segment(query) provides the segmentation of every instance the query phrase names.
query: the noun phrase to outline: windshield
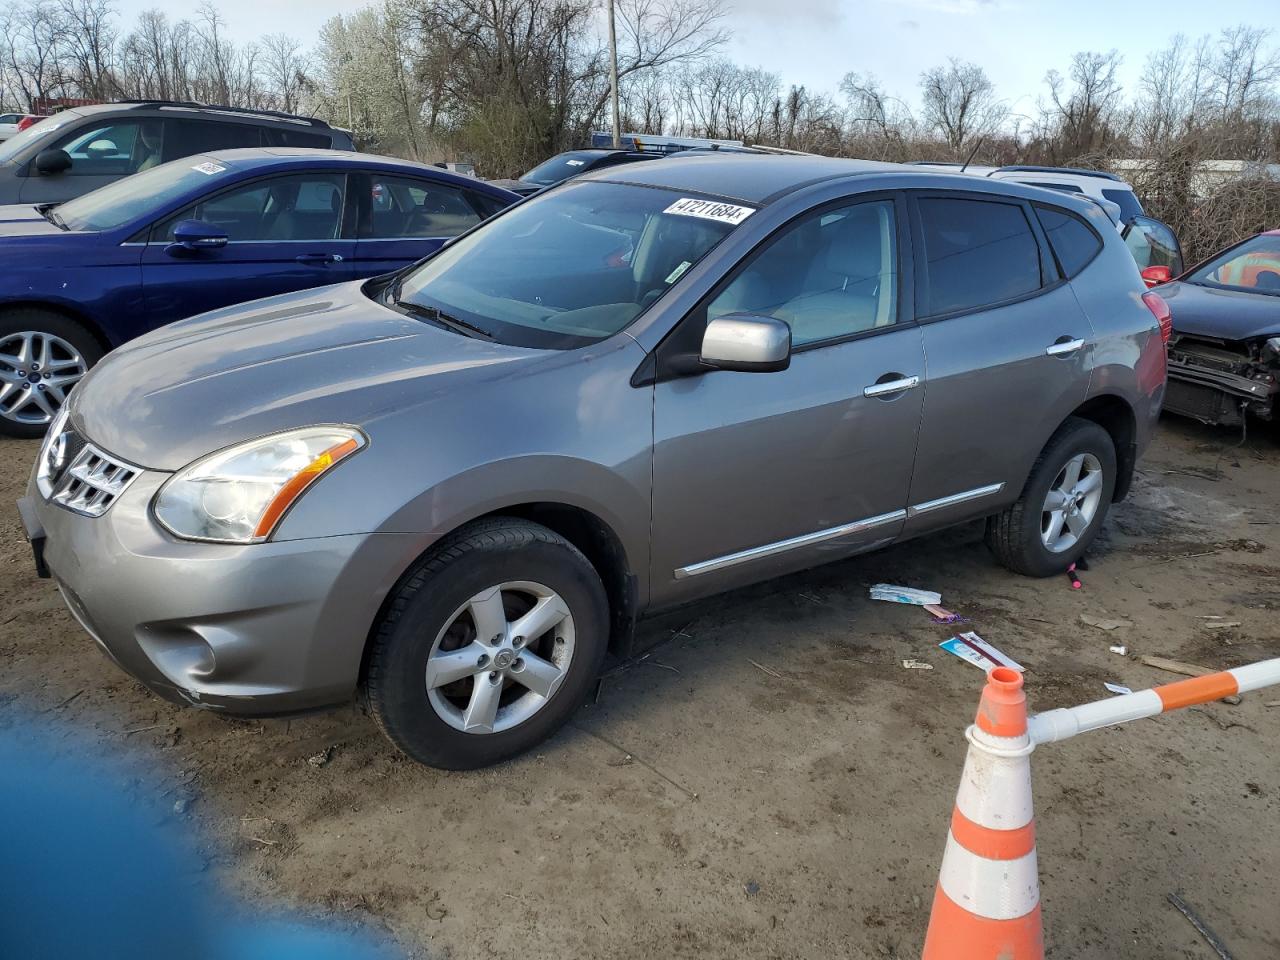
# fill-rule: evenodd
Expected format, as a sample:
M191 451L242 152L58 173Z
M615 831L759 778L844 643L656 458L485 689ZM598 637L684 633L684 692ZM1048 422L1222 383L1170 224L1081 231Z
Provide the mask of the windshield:
M1254 238L1228 251L1199 268L1186 278L1189 282L1206 286L1219 287L1280 296L1280 235L1262 235Z
M509 344L566 349L603 339L624 329L751 212L750 208L692 198L673 191L599 182L579 182L524 202L456 241L407 274L388 291L402 309L446 315Z
M8 162L16 157L35 141L42 140L63 127L71 121L80 118L79 114L69 111L65 111L41 120L19 133L0 143L0 163Z
M154 211L159 211L164 205L189 193L193 187L212 185L228 168L227 163L193 155L117 181L58 206L57 215L66 228L73 231L100 231L113 229Z
M544 186L554 185L586 171L602 155L596 154L571 152L555 156L525 173L520 179L524 181Z

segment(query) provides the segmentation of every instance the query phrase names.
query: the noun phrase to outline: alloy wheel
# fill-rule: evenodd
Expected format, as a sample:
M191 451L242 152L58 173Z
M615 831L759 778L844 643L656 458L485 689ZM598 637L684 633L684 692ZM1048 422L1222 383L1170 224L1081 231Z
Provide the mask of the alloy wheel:
M1046 549L1053 553L1063 553L1074 547L1085 533L1098 513L1103 490L1103 468L1097 457L1090 453L1081 453L1069 459L1060 470L1050 487L1042 509L1041 536Z
M50 423L64 402L69 391L87 372L89 366L78 349L62 337L39 331L20 331L0 338L0 417L22 424L37 425Z
M480 591L452 614L432 645L426 664L425 683L429 702L439 717L456 729L473 734L499 733L524 723L547 704L565 679L574 653L575 640L574 621L567 604L554 590L533 581L506 582Z

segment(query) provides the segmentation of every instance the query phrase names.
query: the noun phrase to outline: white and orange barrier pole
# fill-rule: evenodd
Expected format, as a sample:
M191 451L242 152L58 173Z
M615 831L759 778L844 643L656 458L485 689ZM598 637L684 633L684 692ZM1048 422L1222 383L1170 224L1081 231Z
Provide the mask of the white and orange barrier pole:
M989 671L976 719L965 733L970 745L957 797L923 951L923 960L1044 960L1030 774L1030 755L1037 745L1062 740L1089 731L1280 684L1280 659L1275 659L1069 708L1051 710L1028 718L1021 672L1002 666Z
M1280 659L1272 659L1220 672L1167 684L1074 707L1051 710L1029 718L1029 732L1034 743L1039 744L1058 741L1099 728L1157 715L1180 708L1208 703L1226 697L1280 684Z
M1041 960L1044 954L1039 896L1029 757L1035 745L1029 734L1022 673L1000 666L989 673L975 722L965 733L970 744L956 800L924 948L923 960Z

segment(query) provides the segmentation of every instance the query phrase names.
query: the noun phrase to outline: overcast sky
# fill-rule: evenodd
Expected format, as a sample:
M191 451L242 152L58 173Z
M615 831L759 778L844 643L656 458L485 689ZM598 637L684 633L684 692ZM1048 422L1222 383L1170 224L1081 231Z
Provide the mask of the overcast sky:
M875 74L889 91L915 106L920 71L954 56L981 64L1015 113L1030 110L1044 90L1043 76L1050 67L1064 68L1073 51L1119 49L1125 58L1123 78L1128 89L1134 81L1148 53L1165 45L1172 34L1182 32L1194 37L1239 23L1280 27L1279 0L1238 0L1224 5L1203 0L1163 0L1155 4L1130 0L790 0L726 0L733 39L723 52L742 65L760 66L781 75L784 83L801 83L832 94L849 70ZM236 41L247 41L266 33L287 32L311 44L321 24L332 15L361 8L357 0L216 0ZM139 10L166 5L152 0L118 0L123 21L128 25Z

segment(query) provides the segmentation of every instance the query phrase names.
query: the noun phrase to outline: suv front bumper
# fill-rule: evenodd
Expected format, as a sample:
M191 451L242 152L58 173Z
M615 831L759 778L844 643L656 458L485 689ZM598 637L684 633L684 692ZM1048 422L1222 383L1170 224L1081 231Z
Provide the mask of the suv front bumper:
M161 530L151 516L148 504L168 475L144 471L102 517L85 517L43 500L33 481L18 507L38 561L53 577L72 615L116 664L167 700L242 715L275 715L321 708L349 701L357 685L364 646L386 593L423 548L423 539L409 535L365 534L272 542L244 546L180 541Z

